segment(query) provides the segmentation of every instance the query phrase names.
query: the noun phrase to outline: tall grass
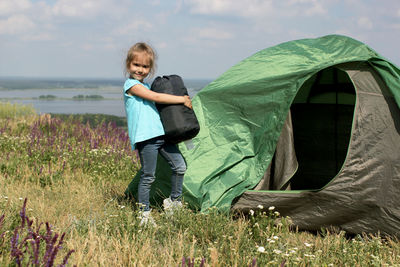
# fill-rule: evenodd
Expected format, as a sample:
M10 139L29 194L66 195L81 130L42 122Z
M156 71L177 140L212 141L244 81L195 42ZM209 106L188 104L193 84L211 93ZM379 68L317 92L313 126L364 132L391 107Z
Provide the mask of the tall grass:
M59 265L70 251L74 250L68 260L68 265L87 266L400 266L400 246L398 240L378 236L360 235L349 238L343 231L331 232L325 229L318 233L298 232L290 226L290 218L280 218L279 212L270 207L258 207L253 215L245 216L241 214L223 214L212 208L206 215L186 208L171 216L165 215L159 207L153 209L157 227L140 227L138 216L133 204L124 198L123 192L140 167L135 152L130 150L126 132L111 122L101 121L96 127L69 118L61 119L47 115L42 116L19 112L16 107L7 105L0 106L0 266L17 266L11 254L11 241L15 230L21 223L20 211L26 197L26 216L35 223L46 222L55 233L65 233L63 246L54 261ZM43 257L46 249L39 251ZM8 114L23 114L17 116ZM7 109L17 110L12 112Z
M9 102L0 102L0 118L13 118L18 117L31 115L35 114L35 109L31 106L21 105L17 104L13 104Z

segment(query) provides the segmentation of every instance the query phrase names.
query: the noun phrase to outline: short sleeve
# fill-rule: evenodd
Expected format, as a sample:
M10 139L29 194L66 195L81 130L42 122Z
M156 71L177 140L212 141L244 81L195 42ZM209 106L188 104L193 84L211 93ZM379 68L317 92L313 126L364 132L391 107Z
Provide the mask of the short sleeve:
M126 94L126 90L127 91L132 87L137 84L143 84L139 81L134 79L127 79L124 84L124 91Z

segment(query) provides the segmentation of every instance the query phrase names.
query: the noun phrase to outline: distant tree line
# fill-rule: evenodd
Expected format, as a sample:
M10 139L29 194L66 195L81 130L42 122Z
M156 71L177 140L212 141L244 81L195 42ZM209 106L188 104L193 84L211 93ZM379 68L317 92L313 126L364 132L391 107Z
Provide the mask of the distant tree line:
M104 99L104 97L100 95L78 95L73 97L73 100L99 100Z
M73 100L99 100L104 99L104 97L100 95L77 95L72 97ZM53 100L57 98L57 96L53 95L40 95L39 98L41 100Z
M39 99L44 100L52 100L58 97L54 96L55 95L41 95L40 94Z

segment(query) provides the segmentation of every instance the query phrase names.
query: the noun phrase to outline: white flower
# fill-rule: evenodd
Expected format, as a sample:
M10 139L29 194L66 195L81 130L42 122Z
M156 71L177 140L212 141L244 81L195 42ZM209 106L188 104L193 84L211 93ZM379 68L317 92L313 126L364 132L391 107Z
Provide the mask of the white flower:
M276 236L271 237L276 240L279 239L279 238L280 237Z
M265 253L265 248L263 246L259 246L261 247L258 247L257 251L261 253Z
M21 197L19 197L19 200L23 200L23 198Z
M272 251L276 254L280 254L283 252L281 250L275 249Z
M277 211L275 211L274 214L276 216L280 216L280 213Z
M264 208L263 205L258 205L257 208L262 209Z
M315 256L316 255L308 254L304 254L305 257L309 257L314 258Z
M251 216L254 216L254 210L250 209L252 210L249 211Z
M306 242L303 244L307 247L311 247L313 245Z
M267 209L271 211L275 209L275 207L273 206L271 206Z

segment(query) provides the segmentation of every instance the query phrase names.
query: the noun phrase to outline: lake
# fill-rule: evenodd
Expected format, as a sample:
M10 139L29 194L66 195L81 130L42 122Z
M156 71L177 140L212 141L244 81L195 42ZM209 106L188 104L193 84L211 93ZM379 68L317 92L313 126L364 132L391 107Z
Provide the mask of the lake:
M125 112L123 102L122 88L124 80L110 80L76 79L38 79L16 78L0 78L0 102L18 103L26 105L31 105L40 113L82 114L86 113L115 115L116 116L125 117ZM190 80L183 80L190 96L192 97L209 83L211 80Z

